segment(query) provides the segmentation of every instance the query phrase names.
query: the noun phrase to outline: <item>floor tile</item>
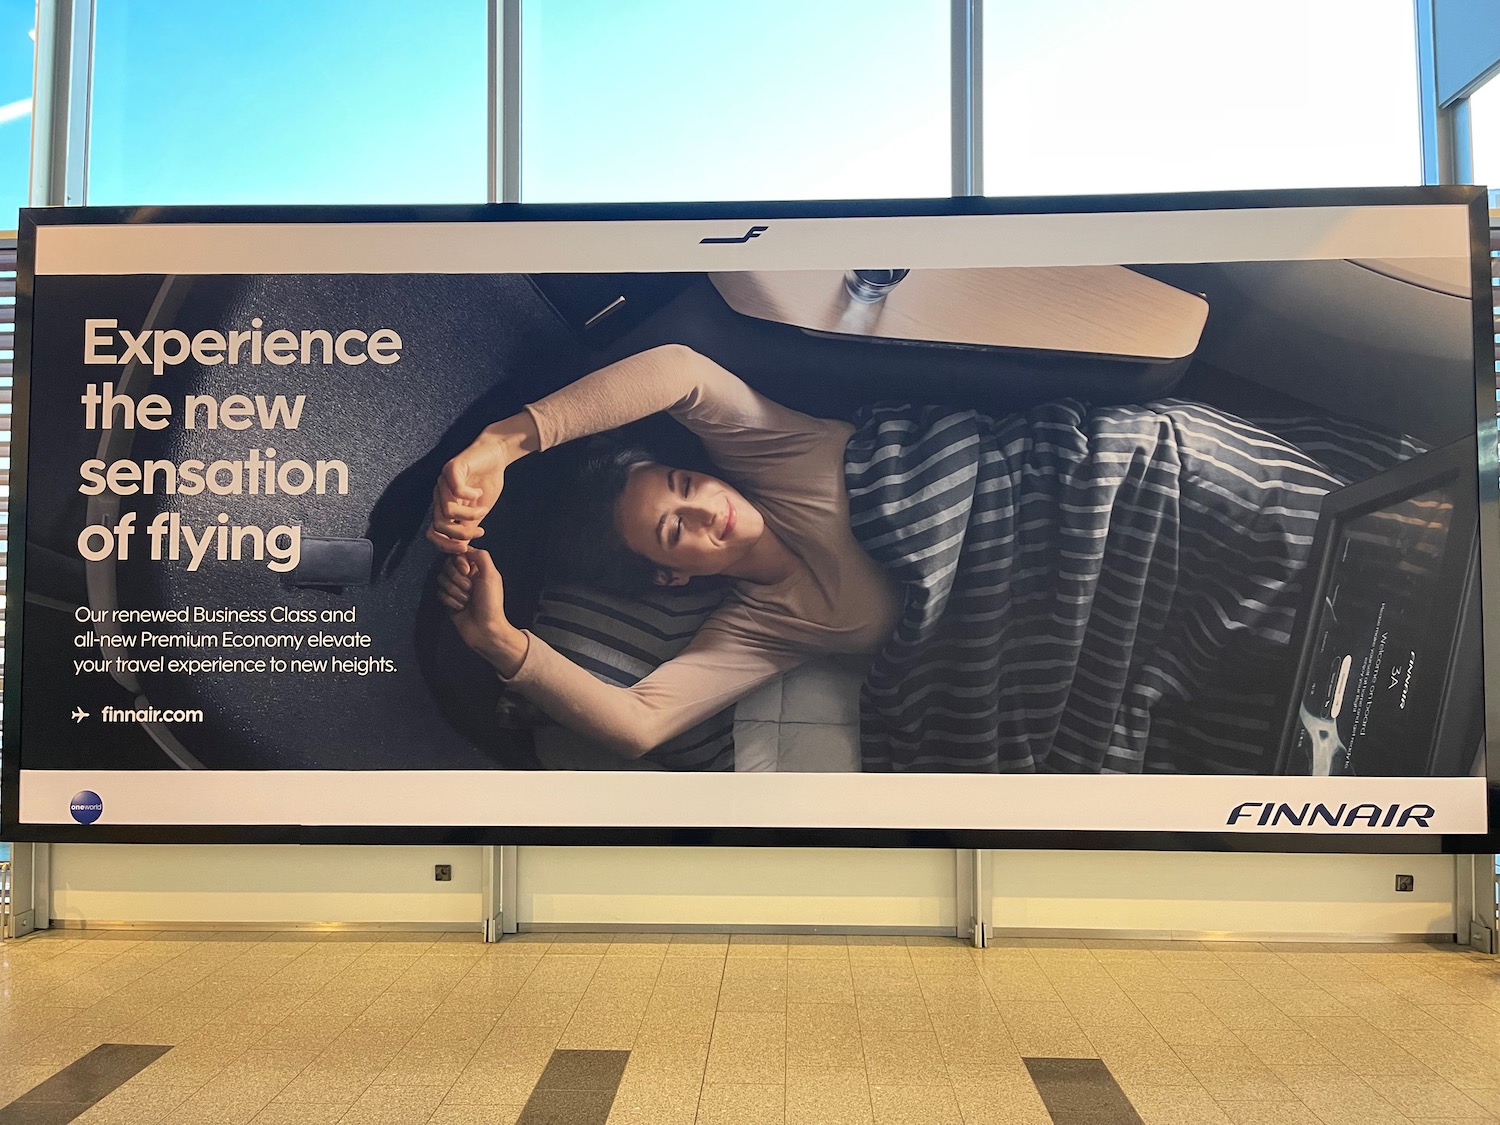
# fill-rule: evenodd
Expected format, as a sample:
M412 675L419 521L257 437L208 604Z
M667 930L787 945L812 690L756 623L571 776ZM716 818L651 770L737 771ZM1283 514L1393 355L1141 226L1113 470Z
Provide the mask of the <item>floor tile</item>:
M786 1047L784 1036L785 1017L756 1014L733 1013L721 1015L716 1022L705 1067L705 1082L723 1084L764 1084L769 1079L784 1086Z
M865 1068L820 1068L788 1067L785 1094L786 1125L872 1125L871 1098Z
M952 1086L871 1086L870 1091L874 1125L965 1125Z
M673 1071L655 1070L637 1066L633 1056L617 1088L609 1119L612 1125L693 1125L697 1116L702 1086L702 1066Z
M935 1034L929 1031L883 1031L863 1033L862 1040L868 1080L871 1085L928 1085L935 1074L947 1075L946 1063Z
M1054 1125L1034 1085L1028 1077L1011 1079L976 1082L954 1082L951 1088L965 1125Z
M1168 1087L1143 1087L1133 1089L1130 1095L1131 1103L1144 1125L1233 1125L1220 1105L1205 1091L1200 1088L1172 1086Z
M786 1045L786 1062L789 1067L810 1067L835 1069L866 1066L863 1042L856 1026L853 1030L833 1024L824 1024L821 1028L805 1026L788 1030Z
M73 1119L80 1125L150 1125L164 1117L194 1093L193 1087L135 1086L126 1085L116 1090Z
M1435 1117L1473 1118L1484 1115L1481 1106L1460 1090L1441 1078L1404 1075L1366 1076L1366 1082L1393 1106L1412 1118Z
M707 1082L703 1087L698 1110L697 1125L786 1125L785 1109L786 1099L785 1086L778 1084L722 1084Z
M1220 1108L1234 1125L1322 1125L1321 1119L1310 1109L1300 1102L1283 1103L1265 1102L1220 1102Z
M408 1122L425 1120L442 1102L446 1093L445 1086L395 1085L373 1085L362 1093L340 1120L341 1125L404 1125Z

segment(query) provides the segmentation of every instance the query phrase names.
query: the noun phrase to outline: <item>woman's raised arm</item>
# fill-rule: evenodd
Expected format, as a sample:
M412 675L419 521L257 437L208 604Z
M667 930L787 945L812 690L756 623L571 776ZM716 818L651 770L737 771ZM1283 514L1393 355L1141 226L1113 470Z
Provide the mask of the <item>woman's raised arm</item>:
M526 408L535 420L542 450L567 441L612 429L659 412L666 412L702 439L711 457L724 468L732 468L735 460L766 454L785 457L801 451L824 435L827 424L765 398L719 364L684 345L670 344L643 351L591 373Z
M434 518L426 536L445 553L460 554L484 532L481 524L501 492L506 468L524 455L608 430L665 411L699 436L715 462L728 471L753 477L756 465L767 458L783 459L807 450L825 435L828 424L768 400L718 364L683 345L668 344L637 353L587 375L489 427L469 447L446 465L434 491Z

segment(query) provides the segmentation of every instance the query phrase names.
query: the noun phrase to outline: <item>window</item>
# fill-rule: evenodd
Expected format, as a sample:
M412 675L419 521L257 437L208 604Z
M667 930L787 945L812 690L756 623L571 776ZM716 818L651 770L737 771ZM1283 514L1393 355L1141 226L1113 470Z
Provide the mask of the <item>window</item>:
M35 23L36 5L22 0L0 0L0 232L13 232L18 224L17 211L27 203L32 111L32 79L35 50ZM6 305L0 312L7 324L11 315Z
M986 194L1067 194L1409 184L1421 183L1420 111L1412 0L1267 0L1254 4L1222 4L1191 0L1048 0L987 0L984 15L984 182Z
M1492 77L1469 96L1469 108L1472 182L1490 187L1492 206L1497 197L1495 192L1500 189L1500 77Z
M97 0L88 200L90 204L483 202L487 189L487 20L485 0L268 0L255 4L160 4L146 0Z
M14 330L16 306L16 261L14 231L18 224L18 209L28 203L32 107L32 79L35 56L35 4L17 0L0 0L0 618L4 612L7 564L8 498L10 469L11 409L14 362ZM0 873L0 909L9 911L9 867ZM0 843L0 863L9 864L11 846ZM0 642L5 630L0 619ZM0 687L4 668L0 667Z
M873 6L865 0L648 0L631 4L558 0L525 0L522 7L521 194L525 201L654 201L945 196L950 191L949 118L949 0L916 0Z

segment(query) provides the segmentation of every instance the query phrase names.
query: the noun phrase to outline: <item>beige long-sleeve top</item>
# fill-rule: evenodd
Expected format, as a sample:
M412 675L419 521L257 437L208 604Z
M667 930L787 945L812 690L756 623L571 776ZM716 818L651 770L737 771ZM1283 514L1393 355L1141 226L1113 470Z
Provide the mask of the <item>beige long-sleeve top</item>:
M738 700L759 685L819 654L872 652L886 639L898 612L892 582L852 537L842 461L852 428L848 423L814 418L767 400L719 365L682 346L669 345L638 354L589 375L526 408L536 422L542 450L665 410L697 435L724 476L753 502L799 563L791 577L771 585L735 581L732 592L683 652L628 689L606 684L555 651L533 633L522 666L508 682L564 725L630 754L642 754Z

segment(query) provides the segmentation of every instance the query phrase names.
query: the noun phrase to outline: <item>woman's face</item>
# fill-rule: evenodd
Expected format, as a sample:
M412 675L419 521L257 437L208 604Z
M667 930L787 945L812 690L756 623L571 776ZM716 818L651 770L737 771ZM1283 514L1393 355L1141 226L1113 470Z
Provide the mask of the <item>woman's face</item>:
M766 529L761 514L743 495L727 483L706 474L646 463L633 469L615 508L617 527L627 548L659 565L658 584L678 586L693 577L728 573L749 554Z

